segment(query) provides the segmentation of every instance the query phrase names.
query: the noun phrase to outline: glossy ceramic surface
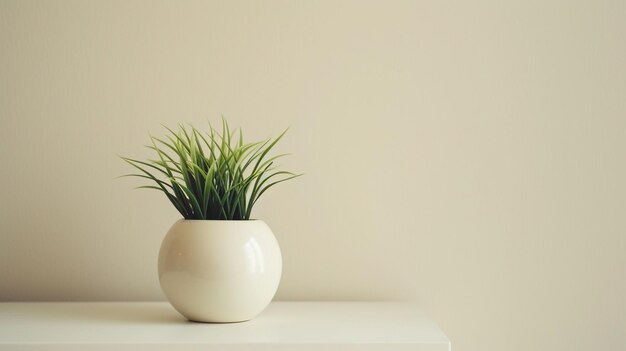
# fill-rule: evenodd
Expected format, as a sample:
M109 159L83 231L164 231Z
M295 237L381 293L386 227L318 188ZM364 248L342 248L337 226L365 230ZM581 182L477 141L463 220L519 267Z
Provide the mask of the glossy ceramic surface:
M190 320L202 322L237 322L252 319L262 311L271 301L278 287L282 270L282 259L280 249L274 235L268 226L261 220L236 221L184 220L180 219L172 226L163 241L159 255L158 267L160 284L166 296L175 309Z

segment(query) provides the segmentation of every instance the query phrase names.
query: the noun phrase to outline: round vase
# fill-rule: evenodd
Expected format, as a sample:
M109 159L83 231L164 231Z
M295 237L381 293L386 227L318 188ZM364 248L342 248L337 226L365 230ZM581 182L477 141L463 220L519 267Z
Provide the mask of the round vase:
M226 220L186 220L182 219L173 224L165 237L160 250L158 264L159 279L162 289L172 306L190 321L220 323L245 321L254 318L270 303L278 287L282 271L282 259L279 246L270 228L261 220L230 221Z

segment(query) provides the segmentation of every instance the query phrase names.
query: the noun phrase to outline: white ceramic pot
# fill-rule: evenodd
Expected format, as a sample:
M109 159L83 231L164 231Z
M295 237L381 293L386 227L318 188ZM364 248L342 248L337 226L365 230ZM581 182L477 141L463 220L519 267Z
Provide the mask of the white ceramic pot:
M158 267L160 284L167 298L174 308L191 321L206 322L239 322L254 318L270 303L278 287L282 271L282 259L280 249L274 235L266 223L260 220L231 221L221 220L185 220L181 219L172 226L163 241L159 255Z

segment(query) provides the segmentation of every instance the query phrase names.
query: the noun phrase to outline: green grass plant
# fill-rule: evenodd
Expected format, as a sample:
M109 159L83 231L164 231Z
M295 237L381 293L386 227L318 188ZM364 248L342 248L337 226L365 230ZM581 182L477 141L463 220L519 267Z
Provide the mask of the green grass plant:
M221 132L210 125L207 132L203 132L190 125L179 125L177 132L164 126L168 132L163 139L150 135L150 145L145 145L156 153L156 158L145 161L124 157L120 157L135 168L138 172L122 176L138 177L149 181L149 185L144 185L136 188L154 189L163 193L186 220L249 220L254 206L262 195L275 185L301 175L277 169L275 161L287 154L270 155L270 152L287 131L283 131L278 137L256 142L245 143L241 129L232 130L223 118Z

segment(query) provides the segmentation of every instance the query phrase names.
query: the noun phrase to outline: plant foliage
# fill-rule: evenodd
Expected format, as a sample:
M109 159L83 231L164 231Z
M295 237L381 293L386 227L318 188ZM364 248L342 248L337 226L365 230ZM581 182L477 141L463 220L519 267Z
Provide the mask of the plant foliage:
M204 133L192 126L179 125L178 132L166 127L169 133L164 139L150 136L151 144L146 146L157 153L157 158L144 161L124 157L120 157L137 169L138 173L123 175L148 179L151 184L137 187L161 191L181 214L186 219L221 220L249 220L253 206L268 189L279 183L301 175L276 169L275 161L286 154L270 156L270 152L287 131L283 131L278 137L256 142L244 143L241 129L231 131L227 122L223 118L221 132L209 125L209 131Z

